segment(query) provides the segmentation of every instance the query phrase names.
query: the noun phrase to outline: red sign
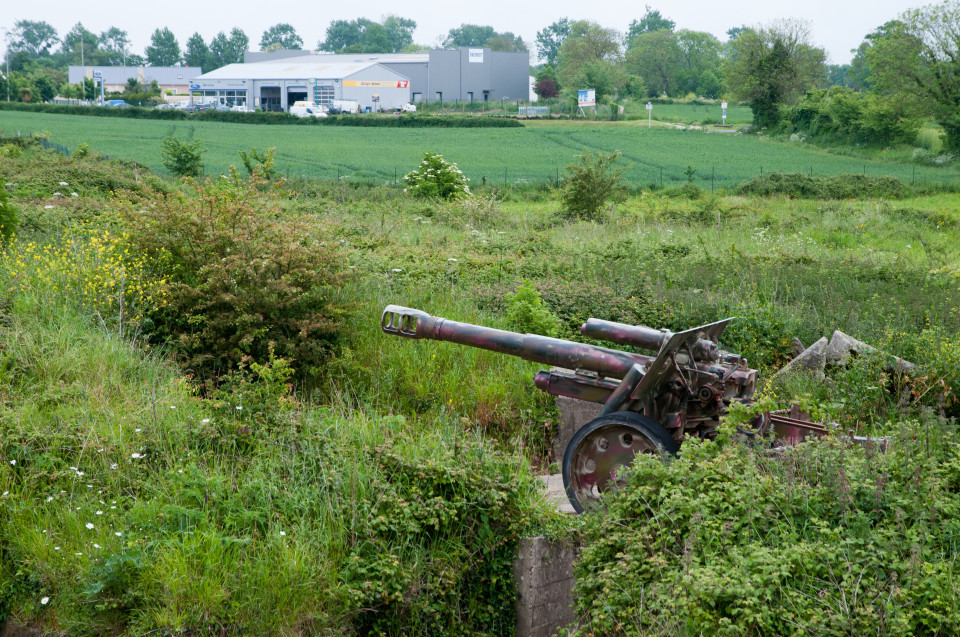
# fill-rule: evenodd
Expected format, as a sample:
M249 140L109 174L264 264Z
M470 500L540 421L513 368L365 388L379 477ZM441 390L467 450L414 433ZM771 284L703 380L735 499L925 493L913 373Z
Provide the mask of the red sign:
M407 88L408 86L408 81L406 80L399 80L401 81L397 81L397 88Z

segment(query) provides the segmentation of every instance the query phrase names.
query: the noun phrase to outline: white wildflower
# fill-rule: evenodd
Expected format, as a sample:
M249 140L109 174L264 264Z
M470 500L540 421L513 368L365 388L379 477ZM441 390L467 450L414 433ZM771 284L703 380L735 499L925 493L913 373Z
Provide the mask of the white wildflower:
M40 601L41 605L46 605L49 601L49 597L43 597Z
M95 527L93 523L88 522L88 523L85 524L85 527L89 530L93 530Z

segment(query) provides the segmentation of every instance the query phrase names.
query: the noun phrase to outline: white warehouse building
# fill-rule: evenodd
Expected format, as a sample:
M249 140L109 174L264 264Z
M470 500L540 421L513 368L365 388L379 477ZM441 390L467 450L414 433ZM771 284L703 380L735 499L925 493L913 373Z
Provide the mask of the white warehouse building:
M192 100L286 111L296 102L305 101L320 104L338 100L357 101L362 110L392 110L407 102L480 102L529 99L529 54L525 52L502 52L483 47L463 47L449 50L437 49L422 53L376 54L320 54L304 51L247 52L244 63L232 64L196 77L190 84Z
M287 111L295 102L306 101L316 104L330 103L335 100L357 101L361 110L392 110L411 100L409 78L374 61L325 60L311 57L299 59L286 59L248 64L239 63L231 64L195 78L189 86L193 101L219 103L229 106L240 105L272 111Z

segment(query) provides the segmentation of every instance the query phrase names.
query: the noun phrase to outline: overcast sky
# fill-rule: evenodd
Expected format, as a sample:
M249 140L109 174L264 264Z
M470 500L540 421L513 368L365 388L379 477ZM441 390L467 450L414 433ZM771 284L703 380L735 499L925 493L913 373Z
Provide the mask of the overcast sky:
M228 32L236 26L244 30L256 49L265 28L283 22L292 24L308 48L316 48L331 20L364 17L377 20L390 13L415 20L418 26L414 35L418 44L436 45L449 29L464 23L491 25L498 31L509 31L521 36L534 53L536 33L559 18L587 19L624 33L632 20L643 16L645 1L629 2L553 0L546 2L535 0L410 0L406 2L379 0L324 2L245 0L168 0L141 2L136 0L43 0L23 1L5 0L0 32L22 19L50 22L62 36L78 22L97 34L114 25L129 32L133 53L143 53L155 28L166 26L172 30L183 48L189 35L198 31L208 42L220 31ZM907 9L927 4L924 0L803 0L786 3L768 0L649 0L649 5L677 23L677 28L711 32L723 41L729 27L763 24L781 18L799 18L810 22L815 43L826 49L831 63L848 63L864 35Z

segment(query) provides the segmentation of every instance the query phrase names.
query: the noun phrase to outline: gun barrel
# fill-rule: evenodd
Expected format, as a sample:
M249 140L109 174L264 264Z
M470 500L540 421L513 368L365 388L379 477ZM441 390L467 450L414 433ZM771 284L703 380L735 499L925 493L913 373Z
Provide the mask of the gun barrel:
M381 319L381 328L386 333L413 339L427 339L451 342L519 357L531 361L572 370L582 369L592 371L606 377L623 378L634 364L649 365L650 357L533 334L521 334L454 321L430 315L423 311L389 304L385 309Z
M666 330L660 330L644 326L626 324L598 319L590 318L579 328L581 333L585 336L625 345L629 345L657 352L669 340L673 333ZM699 339L693 347L694 360L711 362L718 360L719 352L717 344L708 339Z

